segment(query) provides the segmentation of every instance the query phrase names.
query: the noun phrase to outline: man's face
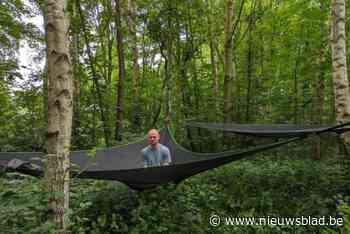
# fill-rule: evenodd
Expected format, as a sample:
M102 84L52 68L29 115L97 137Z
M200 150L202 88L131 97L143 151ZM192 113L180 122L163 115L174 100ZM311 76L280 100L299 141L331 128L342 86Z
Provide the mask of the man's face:
M148 135L148 141L149 145L154 146L156 146L158 144L159 140L159 133L158 133L155 131L150 131Z

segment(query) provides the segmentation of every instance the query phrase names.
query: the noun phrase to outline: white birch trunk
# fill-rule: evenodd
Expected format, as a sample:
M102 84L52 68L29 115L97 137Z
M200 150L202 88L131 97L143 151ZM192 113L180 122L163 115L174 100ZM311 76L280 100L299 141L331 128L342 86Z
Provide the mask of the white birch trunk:
M54 214L54 221L62 231L66 230L68 223L69 193L69 153L71 137L71 133L73 106L73 86L71 62L69 52L68 30L69 26L68 17L66 8L67 0L46 0L44 3L44 16L47 50L48 86L48 119L47 142L47 156L45 162L45 173L46 187L49 193L49 202Z
M332 0L332 20L331 37L332 59L332 71L333 85L334 95L336 122L341 123L350 121L350 104L349 83L347 73L346 50L345 18L345 0ZM350 144L350 131L342 136L344 142L348 147Z

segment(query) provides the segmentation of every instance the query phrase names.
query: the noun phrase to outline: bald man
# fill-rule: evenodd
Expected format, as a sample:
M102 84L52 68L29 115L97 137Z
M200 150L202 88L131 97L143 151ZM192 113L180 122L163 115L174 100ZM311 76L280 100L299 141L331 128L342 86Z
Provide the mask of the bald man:
M141 151L144 163L144 167L149 167L160 166L169 165L171 162L171 157L169 149L165 146L159 143L160 136L159 132L155 129L151 129L148 133L148 143L150 144Z

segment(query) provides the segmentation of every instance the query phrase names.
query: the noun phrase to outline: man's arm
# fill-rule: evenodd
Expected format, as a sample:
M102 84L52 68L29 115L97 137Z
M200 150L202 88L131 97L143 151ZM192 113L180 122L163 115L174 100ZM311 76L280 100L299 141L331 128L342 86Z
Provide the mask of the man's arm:
M170 165L170 164L172 161L170 152L168 148L166 147L164 147L163 150L163 164L161 165Z
M142 156L144 165L144 168L146 168L150 166L150 163L146 154L144 151L141 152Z

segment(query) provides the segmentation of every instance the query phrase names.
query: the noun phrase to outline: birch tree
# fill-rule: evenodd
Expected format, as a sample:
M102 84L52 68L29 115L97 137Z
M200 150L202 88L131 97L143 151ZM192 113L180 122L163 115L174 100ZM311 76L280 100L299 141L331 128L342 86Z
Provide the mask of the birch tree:
M346 10L345 4L345 0L332 0L331 13L332 17L331 38L332 60L332 75L333 81L334 99L336 120L338 123L342 123L350 121L350 102L349 85L347 73L346 50L345 16ZM344 142L348 147L350 144L350 131L342 136Z
M66 8L67 0L45 0L43 7L45 28L47 48L46 52L47 62L48 84L48 118L47 141L47 154L45 162L45 177L46 187L49 193L49 204L53 210L54 214L54 220L60 229L66 230L68 223L69 193L69 153L71 137L71 132L73 108L73 87L71 61L69 51L69 43L68 36L69 22Z

